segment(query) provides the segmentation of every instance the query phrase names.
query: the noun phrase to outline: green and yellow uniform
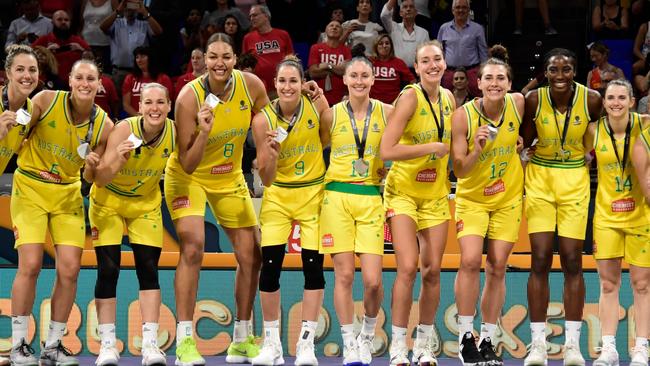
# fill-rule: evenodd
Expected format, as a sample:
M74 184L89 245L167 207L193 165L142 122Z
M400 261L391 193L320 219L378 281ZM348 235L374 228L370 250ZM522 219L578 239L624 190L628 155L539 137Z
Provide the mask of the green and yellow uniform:
M0 175L5 170L9 162L15 153L17 153L22 143L29 131L29 125L25 126L19 125L10 129L6 136L0 141ZM30 115L32 112L32 104L31 99L28 98L24 108ZM0 103L0 114L4 112L4 103ZM3 87L3 91L7 86Z

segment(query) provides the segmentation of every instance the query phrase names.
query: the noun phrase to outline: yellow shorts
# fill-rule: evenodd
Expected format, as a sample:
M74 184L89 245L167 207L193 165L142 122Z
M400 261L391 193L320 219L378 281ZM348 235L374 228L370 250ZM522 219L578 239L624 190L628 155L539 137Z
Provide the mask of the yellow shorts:
M339 253L346 252L365 253L383 255L384 251L384 213L381 195L363 195L325 190L320 218L320 241L319 252L324 253Z
M650 267L650 224L641 226L622 228L612 228L594 224L593 237L593 248L594 258L598 260L602 259L623 258L629 264L641 267Z
M165 200L173 221L183 217L192 216L204 216L206 200L212 210L220 225L227 228L237 228L257 226L257 218L249 192L243 175L236 179L240 180L237 190L227 193L217 192L211 187L199 184L191 179L175 174L166 174L164 183Z
M90 194L89 219L91 227L93 246L116 245L121 244L124 231L124 223L126 226L130 243L153 246L162 248L163 238L163 227L161 211L161 195L158 187L146 196L134 197L121 196L105 188L99 188L92 186Z
M314 250L319 250L319 223L320 209L323 196L323 184L313 186L294 188L286 188L274 186L265 189L261 205L260 220L262 236L261 241L261 246L276 245L286 243L290 234L293 221L299 221L300 227L300 240L302 248Z
M472 235L477 235L483 237L487 235L488 239L499 240L515 243L517 241L522 217L522 198L520 197L507 204L502 207L495 209L489 209L471 201L456 198L455 215L457 238L459 239L465 236Z
M18 171L14 173L12 194L10 206L12 222L14 227L15 247L25 244L33 244L46 243L46 231L48 228L54 245L64 245L75 246L83 249L85 245L85 224L83 200L80 190L81 186L81 181L66 185L41 182L28 177Z
M448 196L446 195L436 199L425 199L414 197L392 189L387 189L384 193L384 206L387 218L402 214L409 216L417 225L417 231L438 225L450 219L450 213Z
M564 237L584 240L586 232L590 191L589 190L590 178L586 167L567 169L540 166L529 162L526 168L525 184L526 204L526 215L528 227L528 233L547 232L554 232L557 224L558 235Z

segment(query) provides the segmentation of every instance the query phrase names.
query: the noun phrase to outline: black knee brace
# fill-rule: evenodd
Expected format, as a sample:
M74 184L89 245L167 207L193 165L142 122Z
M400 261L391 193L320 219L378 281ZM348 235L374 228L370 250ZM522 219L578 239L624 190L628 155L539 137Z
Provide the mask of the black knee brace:
M116 297L116 289L119 276L120 266L120 245L107 245L95 247L95 250L97 262L97 279L95 289L95 298L100 299L108 299Z
M319 253L317 250L311 250L302 248L301 254L303 273L305 282L304 287L305 290L319 290L324 289L325 281L323 271L323 267L324 255Z
M161 248L151 246L136 244L131 245L134 254L136 269L136 273L138 278L140 290L156 290L160 289L158 274L158 264L161 252Z
M259 286L260 291L267 292L274 292L280 289L280 285L279 281L285 254L285 245L273 245L271 246L266 246L262 247L262 266L260 275Z

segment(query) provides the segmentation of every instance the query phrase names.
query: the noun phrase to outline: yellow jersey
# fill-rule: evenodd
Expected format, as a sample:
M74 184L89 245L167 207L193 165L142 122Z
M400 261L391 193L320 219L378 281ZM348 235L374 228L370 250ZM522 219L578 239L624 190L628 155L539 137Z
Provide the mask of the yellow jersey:
M233 69L230 93L213 108L214 123L209 134L202 160L191 175L186 174L181 167L177 150L172 153L167 165L168 173L183 176L205 186L215 187L214 192L219 193L230 193L240 189L239 185L243 178L241 165L243 153L243 147L250 125L253 102L241 71ZM203 76L188 83L194 94L197 106L202 106L208 93Z
M434 153L424 156L408 160L394 161L387 176L386 183L386 189L394 188L410 196L428 199L436 199L449 194L450 188L448 177L448 164L449 158L448 154L438 159ZM416 109L407 123L398 144L409 145L415 145L436 142L450 144L451 138L451 115L453 111L453 104L446 90L440 86L438 93L440 102L429 104L419 84L413 84L405 87L401 93L412 87L416 92L417 100ZM439 130L433 118L431 107L436 116L443 132L442 142L439 138Z
M267 119L270 130L275 130L280 126L290 133L281 144L277 165L276 179L273 184L280 187L292 188L309 186L324 183L325 166L323 158L322 145L319 134L320 124L319 115L310 99L303 95L296 115L288 121L278 114L277 104L279 100L275 100L264 108L262 112ZM293 120L293 127L289 130L289 125Z
M467 133L468 152L474 151L474 138L477 130L481 125L489 123L498 128L498 132L495 139L487 141L475 165L466 177L457 179L456 200L467 200L479 205L496 209L522 196L524 179L523 170L516 147L521 119L514 100L511 94L506 94L505 101L505 106L501 120L497 122L489 119L479 110L473 100L462 106L467 114Z
M78 153L77 148L83 143L87 141L92 149L98 145L108 115L99 107L95 104L88 121L75 126L71 116L69 97L71 93L64 91L57 91L50 105L39 119L24 147L20 151L18 157L18 172L36 180L48 183L63 184L75 183L80 180L80 169L84 164L84 160ZM92 124L92 135L88 136Z
M551 99L549 86L538 89L538 104L534 119L538 141L534 155L531 160L533 164L550 167L563 168L581 168L585 166L583 137L586 131L590 118L588 107L588 88L578 83L574 83L574 89L573 98L570 102L570 115L567 119L566 113L559 113L554 107ZM567 129L563 145L562 138L565 128Z
M23 141L28 134L29 130L29 124L27 125L19 125L11 128L5 137L0 140L0 174L3 173L14 154L17 153ZM26 109L28 113L32 114L32 104L31 99L28 98L26 102ZM4 103L0 103L0 114L4 112ZM7 86L3 87L3 89L8 87Z
M641 132L641 119L637 113L630 113L630 133L627 153L625 150L625 137L618 139L614 139L616 147L612 143L612 135L605 116L599 119L594 141L594 146L598 169L598 182L594 223L599 225L611 227L633 227L643 225L647 225L650 220L650 214L641 189L637 183L637 177L631 161L632 150L637 138ZM625 167L621 169L622 160L625 160Z
M333 111L333 121L330 129L331 143L330 163L325 176L325 183L334 182L352 183L379 186L381 179L377 171L383 167L383 162L379 156L379 146L386 123L386 119L382 103L374 99L370 99L371 110L366 141L363 158L368 164L366 173L361 175L355 167L355 163L359 158L357 146L352 127L352 123L356 124L360 141L363 137L365 120L352 120L348 112L348 102L344 101L336 104L332 107Z
M111 182L101 189L107 189L112 192L121 196L134 197L146 196L154 190L159 190L159 183L168 159L175 148L175 143L174 122L167 118L160 136L152 145L148 146L143 145L130 153L130 156L126 163L116 175ZM133 134L138 138L143 139L143 132L141 122L142 117L136 116L125 120L119 123L128 123Z

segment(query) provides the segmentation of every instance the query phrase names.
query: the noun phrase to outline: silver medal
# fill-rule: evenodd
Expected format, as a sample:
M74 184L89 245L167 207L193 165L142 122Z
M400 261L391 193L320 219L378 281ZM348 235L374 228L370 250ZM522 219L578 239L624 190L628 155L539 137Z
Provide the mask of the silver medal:
M488 136L488 140L490 141L494 141L496 138L499 131L500 130L496 127L492 125L488 124L487 126L489 134Z
M83 159L87 159L86 158L91 151L90 148L89 143L85 142L83 143L81 143L77 148L77 152L79 156Z
M362 159L356 159L353 163L353 167L356 172L360 175L363 176L367 174L369 167L369 163L366 161Z

